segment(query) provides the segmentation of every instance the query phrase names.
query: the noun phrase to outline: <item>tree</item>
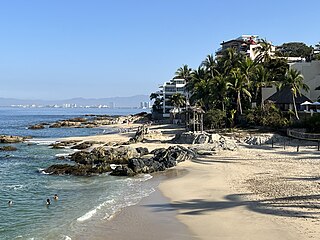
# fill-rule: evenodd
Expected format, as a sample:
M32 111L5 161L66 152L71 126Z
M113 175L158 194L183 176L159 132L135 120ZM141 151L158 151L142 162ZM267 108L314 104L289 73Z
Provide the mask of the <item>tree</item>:
M289 57L299 57L306 58L310 57L311 54L313 50L313 48L308 46L304 43L300 42L288 42L290 43L285 43L280 46L281 52L287 53Z
M289 87L292 94L292 97L295 115L298 120L299 120L298 112L297 111L296 102L295 100L298 95L301 95L301 89L306 90L304 91L309 91L309 87L303 81L304 78L298 70L291 68L290 68L287 73L285 79L285 81L281 84L280 88Z
M241 98L242 95L248 96L250 98L252 97L250 92L248 90L248 83L249 85L248 79L246 75L242 73L240 68L236 68L231 71L231 76L233 80L233 83L231 88L235 91L236 95L237 110L242 116L243 112Z
M149 100L156 100L154 99L159 98L160 95L157 93L151 93L149 98L151 99Z
M190 77L192 69L187 66L189 65L183 65L182 67L178 68L176 72L175 73L175 78L174 76L175 79L182 78L180 79L185 79L187 83L190 79Z
M258 44L259 44L257 48L255 50L258 54L255 60L256 61L260 63L262 62L266 62L270 61L271 57L272 47L271 43L270 43L265 39L261 39Z
M201 66L205 68L210 74L211 77L213 78L215 74L214 74L217 67L216 60L215 62L215 57L211 54L212 55L207 55L206 59L202 62Z
M254 94L254 98L258 105L259 104L263 110L264 107L264 103L262 97L262 88L265 87L266 87L271 85L275 83L272 81L272 77L271 73L262 65L260 64L256 66L256 67L254 70L254 75L253 80L251 84L252 89Z
M183 96L183 95L179 93L176 93L171 96L171 102L175 109L178 109L179 114L180 112L180 107L184 105L185 103L185 96ZM173 111L174 119L175 117L175 112Z

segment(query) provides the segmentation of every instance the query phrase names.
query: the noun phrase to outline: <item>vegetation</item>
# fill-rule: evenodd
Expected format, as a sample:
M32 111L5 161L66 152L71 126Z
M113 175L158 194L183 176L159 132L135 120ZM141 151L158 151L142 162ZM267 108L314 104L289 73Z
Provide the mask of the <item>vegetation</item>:
M306 120L305 125L307 132L312 133L320 133L320 115L318 114L313 115L310 119Z
M300 42L292 42L288 43L284 43L284 44L280 46L281 50L281 52L290 57L299 57L308 58L312 54L313 48L308 46L304 43Z
M188 99L191 106L201 106L205 112L204 121L206 127L211 128L232 127L241 121L245 120L249 123L255 125L274 127L276 128L290 125L291 114L284 115L275 105L270 103L264 104L262 97L262 87L274 86L278 89L286 87L291 90L294 109L294 116L299 120L296 104L296 97L301 94L301 89L309 91L307 85L303 83L303 78L299 71L289 68L286 58L276 57L271 54L271 44L265 40L260 40L259 46L256 50L257 57L253 60L246 55L231 48L227 49L223 52L221 57L217 58L213 55L208 55L201 63L197 69L191 69L187 64L177 69L174 78L182 78L186 80L186 88L189 93ZM302 43L286 43L282 45L282 49L288 56L298 56L305 57L311 55L313 48L309 47ZM179 108L185 104L185 100L181 94L179 95L174 94L171 100L175 107ZM161 98L154 96L158 105ZM276 53L277 57L282 53Z

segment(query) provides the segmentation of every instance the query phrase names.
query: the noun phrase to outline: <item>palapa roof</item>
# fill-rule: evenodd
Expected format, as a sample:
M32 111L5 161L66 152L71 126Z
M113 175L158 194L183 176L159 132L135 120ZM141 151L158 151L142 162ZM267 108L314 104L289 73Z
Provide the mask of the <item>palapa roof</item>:
M293 104L292 94L290 88L288 87L286 87L278 91L265 100L267 101L271 101L277 104ZM306 101L308 101L312 102L309 98L302 94L300 95L298 94L295 100L296 102L296 104L300 104Z

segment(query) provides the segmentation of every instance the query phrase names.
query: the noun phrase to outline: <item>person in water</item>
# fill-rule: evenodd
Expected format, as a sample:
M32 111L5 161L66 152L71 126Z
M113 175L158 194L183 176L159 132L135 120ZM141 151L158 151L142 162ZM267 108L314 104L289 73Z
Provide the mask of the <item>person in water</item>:
M50 205L51 203L49 197L46 202L47 205Z
M9 199L8 204L10 207L13 203L13 201L11 200L10 201Z
M58 200L58 195L56 194L55 193L53 199L56 200Z

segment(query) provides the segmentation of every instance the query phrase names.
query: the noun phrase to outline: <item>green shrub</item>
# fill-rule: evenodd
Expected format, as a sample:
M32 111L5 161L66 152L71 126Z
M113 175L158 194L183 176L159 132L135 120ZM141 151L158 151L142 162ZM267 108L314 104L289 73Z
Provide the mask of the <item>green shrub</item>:
M316 114L314 115L308 119L307 118L305 126L308 133L320 133L320 114Z
M255 108L249 109L246 113L246 119L249 124L257 126L263 126L275 128L281 127L285 127L290 125L290 122L276 106L272 103L266 103L263 108L260 106Z
M211 109L204 114L204 124L205 128L210 129L217 129L221 128L225 126L226 116L226 112L219 109Z

